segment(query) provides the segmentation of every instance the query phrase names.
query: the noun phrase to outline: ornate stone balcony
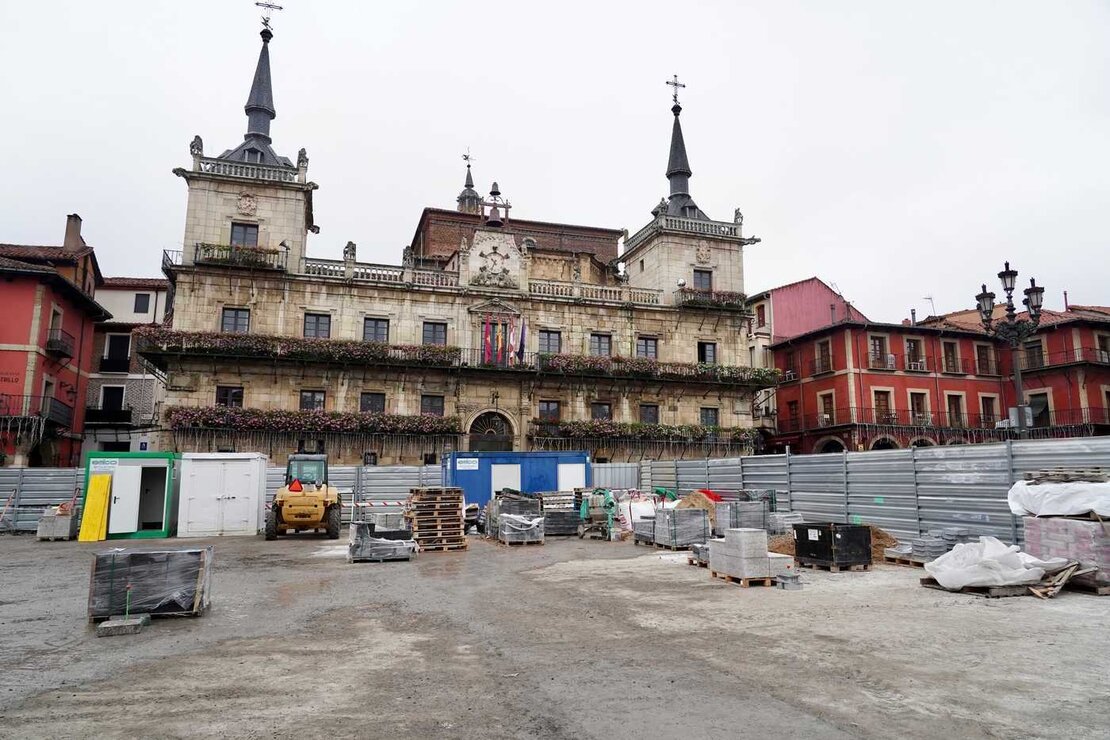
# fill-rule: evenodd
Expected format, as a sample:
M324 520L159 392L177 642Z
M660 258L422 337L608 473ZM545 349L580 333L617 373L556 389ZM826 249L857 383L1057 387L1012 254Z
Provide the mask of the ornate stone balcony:
M199 157L196 161L196 170L203 173L243 179L294 183L298 178L298 171L294 169L239 162L214 158Z

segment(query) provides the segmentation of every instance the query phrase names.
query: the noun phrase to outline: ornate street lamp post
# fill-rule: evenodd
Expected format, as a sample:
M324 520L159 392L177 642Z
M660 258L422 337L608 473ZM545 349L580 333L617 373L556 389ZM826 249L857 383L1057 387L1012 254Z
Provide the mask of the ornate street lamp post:
M1006 294L1006 316L1001 320L994 322L995 293L987 291L986 285L982 284L982 292L976 296L983 326L988 333L1007 343L1010 347L1014 378L1017 412L1017 428L1019 436L1026 436L1027 430L1020 350L1026 340L1036 332L1041 316L1044 288L1037 286L1034 279L1030 278L1030 287L1024 290L1025 299L1021 302L1028 309L1029 319L1017 319L1013 297L1018 273L1006 261L1004 271L997 273Z

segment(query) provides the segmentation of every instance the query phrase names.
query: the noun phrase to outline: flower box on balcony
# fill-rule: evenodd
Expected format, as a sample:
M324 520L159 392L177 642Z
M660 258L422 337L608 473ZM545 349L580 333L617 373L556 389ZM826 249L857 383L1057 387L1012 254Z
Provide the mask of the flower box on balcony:
M738 292L702 290L685 287L676 290L676 304L683 307L710 308L733 311L747 312L747 299L745 294Z
M556 422L534 419L532 423L532 437L553 437L577 439L621 439L625 440L726 443L750 443L756 433L753 429L743 428L730 429L697 425L683 425L623 423L606 420L591 420Z
M452 435L461 433L459 417L423 415L419 416L373 413L331 412L319 410L270 410L222 406L206 407L176 407L166 410L166 421L174 431L192 428L223 429L245 432L369 434L413 435Z

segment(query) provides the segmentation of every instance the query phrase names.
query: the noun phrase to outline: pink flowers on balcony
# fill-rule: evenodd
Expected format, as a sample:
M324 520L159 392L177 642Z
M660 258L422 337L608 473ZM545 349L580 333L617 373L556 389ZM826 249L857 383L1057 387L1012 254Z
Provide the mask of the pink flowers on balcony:
M320 410L297 411L293 410L269 410L223 406L205 407L177 407L167 408L166 419L170 428L174 430L193 428L222 429L247 432L297 433L302 432L351 434L436 435L454 435L460 433L459 417L416 416L370 413L331 412Z

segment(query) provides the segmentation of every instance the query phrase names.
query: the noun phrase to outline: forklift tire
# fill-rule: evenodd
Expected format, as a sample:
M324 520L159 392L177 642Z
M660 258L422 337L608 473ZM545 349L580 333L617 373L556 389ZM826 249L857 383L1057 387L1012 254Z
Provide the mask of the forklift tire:
M272 508L266 511L265 526L265 540L269 541L277 539L277 528L276 513Z
M326 534L329 539L338 539L340 536L341 520L341 507L338 505L334 505L327 511L327 521Z

